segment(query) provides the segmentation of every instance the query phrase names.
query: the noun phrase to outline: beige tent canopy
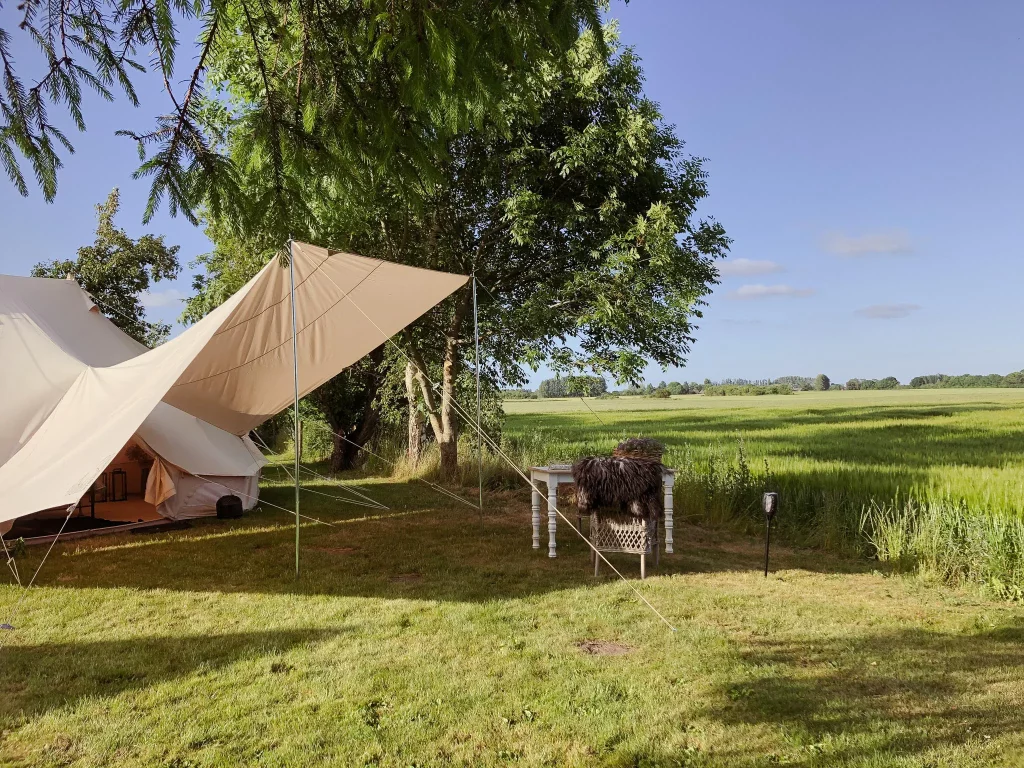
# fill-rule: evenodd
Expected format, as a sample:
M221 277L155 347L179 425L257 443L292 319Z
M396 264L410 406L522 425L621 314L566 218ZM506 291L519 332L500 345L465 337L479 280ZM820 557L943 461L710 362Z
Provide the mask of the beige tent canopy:
M100 315L86 293L69 281L0 276L0 506L0 522L48 509L75 505L116 457L133 442L156 460L149 484L151 502L165 494L161 509L174 516L174 497L218 497L226 486L256 499L255 481L262 459L245 436L248 431L291 404L293 396L292 313L288 268L276 258L230 299L176 338L151 351L141 347ZM467 277L407 267L294 242L299 389L304 395L365 355L467 282ZM227 480L249 482L247 490Z

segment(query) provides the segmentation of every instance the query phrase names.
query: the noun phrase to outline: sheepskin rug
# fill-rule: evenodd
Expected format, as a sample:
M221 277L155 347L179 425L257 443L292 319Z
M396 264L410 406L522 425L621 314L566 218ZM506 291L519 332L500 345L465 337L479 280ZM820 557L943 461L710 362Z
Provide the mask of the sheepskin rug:
M575 484L578 508L581 514L590 514L596 510L605 511L646 519L658 519L664 514L663 497L663 465L658 461L649 459L616 457L586 457L578 460L571 469Z

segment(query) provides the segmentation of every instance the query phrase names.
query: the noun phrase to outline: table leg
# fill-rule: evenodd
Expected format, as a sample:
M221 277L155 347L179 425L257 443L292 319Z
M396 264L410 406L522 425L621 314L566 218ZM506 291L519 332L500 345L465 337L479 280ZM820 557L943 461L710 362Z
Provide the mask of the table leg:
M665 484L664 494L665 520L665 552L671 555L674 551L673 528L674 530L673 509L673 484L670 482Z
M549 558L555 558L557 555L556 550L557 504L557 494L558 482L549 482L548 487L548 521L549 543Z
M541 521L540 511L542 496L535 488L532 491L532 546L535 550L540 548L540 519Z

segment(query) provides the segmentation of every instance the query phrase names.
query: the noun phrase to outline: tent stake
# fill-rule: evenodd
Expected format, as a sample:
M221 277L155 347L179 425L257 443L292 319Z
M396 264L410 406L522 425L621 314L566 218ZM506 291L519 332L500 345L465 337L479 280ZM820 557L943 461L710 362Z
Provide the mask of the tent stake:
M482 516L483 508L483 495L482 491L483 481L482 452L482 438L480 433L481 415L481 394L479 332L477 298L477 281L474 271L472 288L473 296L474 328L475 342L476 401L477 409L477 444L478 466L479 505Z
M300 457L301 443L299 413L299 395L297 349L297 320L293 249L293 241L290 236L288 243L289 276L290 284L290 297L292 320L293 383L294 387L294 414L293 433L295 460L294 498L295 514L295 578L298 579L300 575L299 552L300 534Z

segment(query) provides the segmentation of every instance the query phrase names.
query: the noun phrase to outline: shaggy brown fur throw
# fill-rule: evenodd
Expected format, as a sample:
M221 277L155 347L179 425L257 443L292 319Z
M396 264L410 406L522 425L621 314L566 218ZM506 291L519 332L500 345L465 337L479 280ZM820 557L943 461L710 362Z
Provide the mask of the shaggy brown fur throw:
M660 462L644 459L617 457L585 457L573 464L572 473L575 483L578 508L581 514L589 514L596 510L607 510L645 519L658 519L663 513L663 467Z

